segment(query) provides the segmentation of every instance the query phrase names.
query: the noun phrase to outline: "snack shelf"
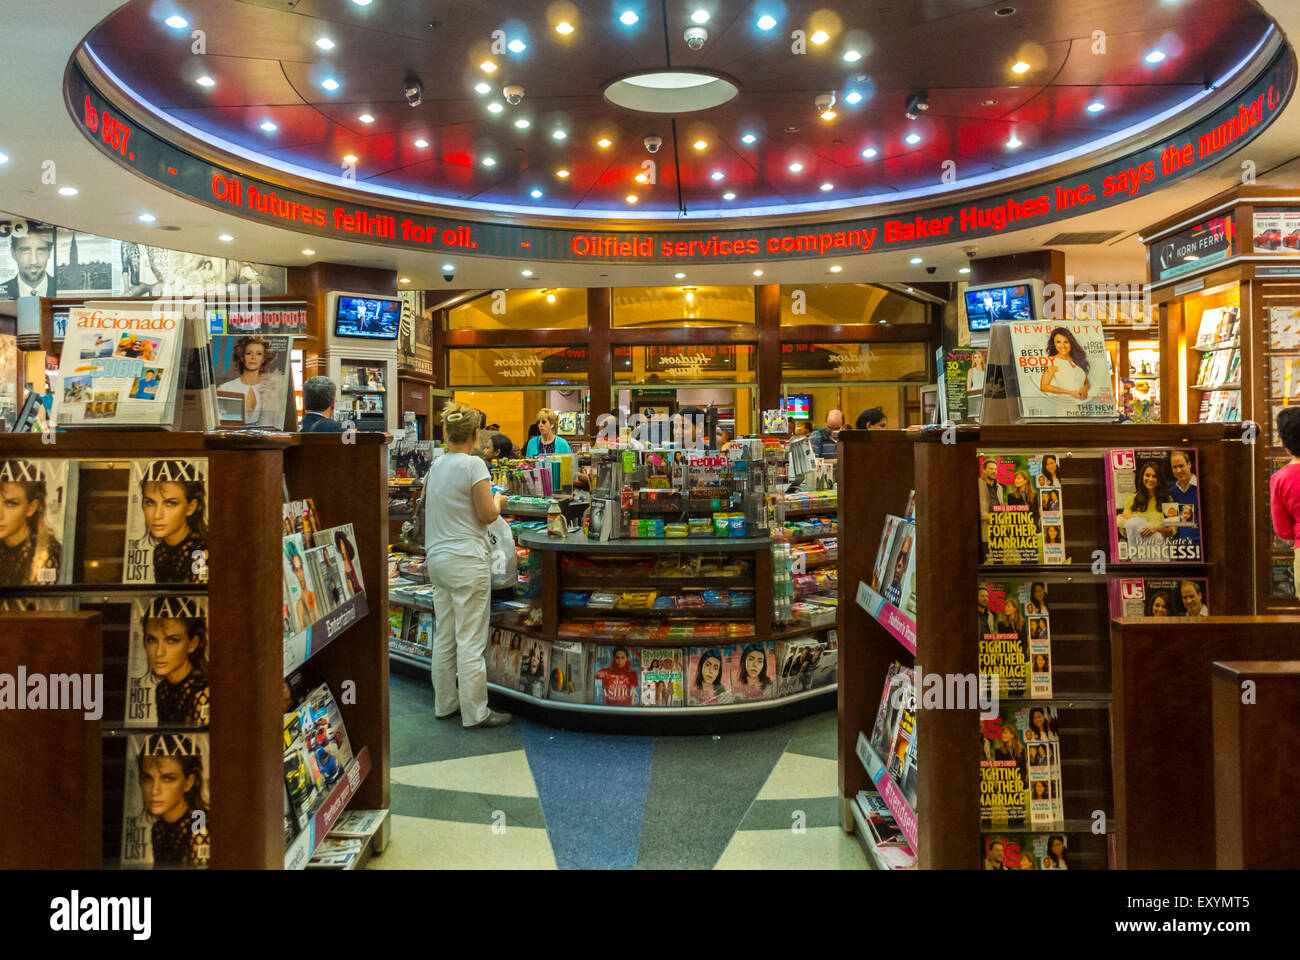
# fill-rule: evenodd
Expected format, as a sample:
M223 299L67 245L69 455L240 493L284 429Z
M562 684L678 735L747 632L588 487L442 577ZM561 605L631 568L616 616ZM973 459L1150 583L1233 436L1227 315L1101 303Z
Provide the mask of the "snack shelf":
M746 576L680 577L637 577L633 583L616 576L605 577L595 576L580 577L561 573L561 589L565 591L592 590L642 590L649 589L695 591L713 589L752 590L752 580Z
M367 747L362 747L331 792L308 823L298 834L286 850L283 867L288 870L304 869L321 841L328 833L371 771L371 761Z
M562 615L569 619L583 619L608 620L630 618L645 619L664 618L694 620L723 620L750 621L753 616L753 604L742 607L685 609L597 608L561 605Z

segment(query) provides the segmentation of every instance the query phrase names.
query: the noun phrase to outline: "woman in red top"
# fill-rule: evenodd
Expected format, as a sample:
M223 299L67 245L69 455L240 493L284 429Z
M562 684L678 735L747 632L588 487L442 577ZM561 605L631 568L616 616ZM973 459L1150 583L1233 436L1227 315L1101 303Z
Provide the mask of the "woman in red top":
M1295 553L1293 572L1296 596L1300 596L1300 539L1297 535L1300 530L1300 407L1284 407L1277 416L1277 432L1283 445L1292 456L1292 461L1274 473L1270 482L1270 496L1272 517L1275 532L1279 538L1293 542Z

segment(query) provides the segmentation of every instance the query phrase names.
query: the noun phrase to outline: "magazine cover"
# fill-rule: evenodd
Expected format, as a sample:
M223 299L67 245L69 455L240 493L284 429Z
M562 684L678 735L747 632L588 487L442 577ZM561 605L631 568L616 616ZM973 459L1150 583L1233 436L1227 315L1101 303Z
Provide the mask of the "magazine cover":
M980 562L992 565L1054 564L1067 562L1060 456L1055 454L1003 455L979 453L979 504L981 519Z
M776 642L776 661L779 665L776 696L784 696L799 692L803 688L802 682L805 676L811 681L811 666L821 646L813 635L809 635Z
M1129 617L1208 616L1208 580L1204 578L1114 578L1109 581L1110 616L1114 618Z
M344 591L345 581L336 566L333 546L327 544L309 549L304 554L309 572L310 579L314 580L317 589L316 597L322 616L333 612L346 598Z
M1092 419L1113 420L1116 416L1115 397L1102 325L1099 321L1078 319L1073 321L1012 322L1007 324L1010 337L1011 356L1020 402L1021 420L1046 419ZM990 343L990 363L994 362L994 345Z
M775 651L773 641L748 643L740 647L735 663L732 684L733 697L736 701L770 699L776 696Z
M284 336L236 335L216 335L211 337L212 363L212 380L219 394L239 394L243 402L243 426L280 430L284 428L289 377L287 369L291 350L291 338Z
M344 580L344 594L349 598L364 591L364 583L353 526L349 523L318 531L314 534L314 540L317 545L329 544L333 546L337 562Z
M136 727L174 726L206 727L209 722L210 693L208 663L207 596L169 596L132 600L124 725Z
M898 724L887 759L887 772L901 788L903 777L903 771L915 733L916 710L915 687L909 684L903 694L903 704Z
M1067 841L1065 835L1023 834L1008 834L982 837L983 855L983 870L1023 870L1068 869L1066 862Z
M1027 696L1029 673L1030 616L1025 613L1031 601L1031 582L987 581L979 584L977 590L978 648L978 671L983 688L991 694L995 688L998 699ZM1047 620L1044 615L1034 619Z
M889 565L889 559L897 538L899 529L906 523L904 519L891 515L886 517L873 568L873 573L870 588L883 596L884 587L888 582L892 569Z
M888 668L870 740L870 746L874 753L883 759L887 757L893 734L893 724L897 717L897 711L893 709L891 693L895 690L895 679L899 672L904 669L900 663L895 662Z
M75 530L77 463L66 459L0 459L0 586L45 585L71 582Z
M599 705L624 706L638 706L641 663L638 647L619 645L615 646L601 645L596 648L594 667L594 703Z
M1051 652L1050 619L1047 615L1036 615L1032 614L1028 616L1029 635L1028 665L1028 696L1037 699L1050 699L1053 695L1051 665Z
M389 626L388 639L390 644L394 641L402 642L404 638L404 624L407 608L393 603L389 607Z
M643 648L641 650L642 671L641 676L641 705L649 707L670 707L683 705L683 685L685 648Z
M132 460L131 467L122 583L208 583L207 508L207 479L208 461L204 459Z
M516 687L519 691L540 699L546 696L549 678L551 654L550 646L546 641L535 638L524 638L519 672L516 678Z
M909 742L899 785L905 801L914 812L917 808L918 776L917 757L917 738L914 730Z
M71 309L59 366L60 390L55 393L55 421L59 426L93 424L169 426L173 419L184 323L178 312L148 308L121 308L89 304Z
M898 608L914 612L915 602L914 570L915 566L915 523L905 521L895 527L879 592L887 602Z
M733 645L721 645L714 647L689 647L686 677L687 689L687 704L691 706L728 704L734 701L730 685L734 670L734 661L739 649Z
M982 717L980 721L983 750L980 762L980 799L981 821L985 823L1022 822L1027 816L1028 798L1026 750L1022 732L1016 722L1016 709L1004 708L998 716Z
M319 774L324 787L328 789L338 782L353 759L353 754L338 706L327 685L322 684L309 693L303 704L299 706L298 713L301 720L305 745L310 758Z
M208 826L209 741L207 733L144 733L128 735L127 742L121 856L121 866L206 867L210 856Z
M575 641L555 640L551 646L551 663L550 680L547 697L553 700L576 703L588 703L591 699L591 671L592 649L590 645Z
M283 537L283 553L286 585L289 593L290 615L296 633L307 629L324 614L317 596L317 589L306 561L302 534L292 534Z
M321 785L318 781L318 770L310 763L302 717L295 707L284 715L283 761L287 797L293 817L299 829L305 827L309 818L322 801Z
M520 675L525 639L522 635L512 630L497 628L493 628L489 635L488 664L489 682L510 689L517 689Z
M1110 560L1114 563L1197 563L1203 560L1201 529L1201 507L1197 477L1197 451L1191 448L1111 449L1106 456L1108 508L1115 520L1110 526Z

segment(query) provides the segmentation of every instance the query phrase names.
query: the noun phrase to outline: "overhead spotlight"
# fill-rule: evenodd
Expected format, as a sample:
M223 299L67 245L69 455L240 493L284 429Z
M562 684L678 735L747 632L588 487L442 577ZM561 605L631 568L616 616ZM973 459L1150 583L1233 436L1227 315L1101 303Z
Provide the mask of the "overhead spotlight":
M819 189L823 192L830 192L833 188L833 184L830 182L825 182L821 184Z
M259 124L259 128L266 133L272 133L278 131L278 126L274 122L267 120Z
M637 183L644 184L648 183L648 175L643 172L638 174L633 178Z
M360 122L367 124L371 124L375 122L374 116L368 113L363 113L358 118Z
M502 92L504 99L511 105L518 105L524 97L525 91L523 86L515 84L511 84L503 87Z
M1031 69L1031 65L1025 61L1021 60L1012 65L1011 70L1017 74L1023 74L1027 72Z
M910 95L906 103L905 116L910 120L914 120L918 118L922 112L928 111L930 107L927 94L923 92Z
M708 142L702 139L697 139L692 145L696 151L702 151L708 148Z
M321 37L314 42L319 49L326 50L330 50L335 47L335 43L328 37Z
M216 82L211 76L204 75L197 78L196 83L204 87L214 87Z
M404 284L409 284L412 280L408 277L399 277L398 282Z
M418 107L422 102L422 84L418 77L414 75L409 75L404 82L404 96L406 100L411 107Z
M490 168L495 166L497 161L491 156L487 156L482 158L481 162L484 167Z
M570 174L569 169L561 168L556 171L556 176L561 179L565 179L569 178Z
M548 304L554 304L556 301L556 294L552 291L548 290L546 294L546 300Z
M1023 145L1022 141L1013 133L1006 143L1006 147L1013 150L1018 148Z
M518 129L527 129L530 125L530 121L526 118L519 118L515 120L514 125Z
M918 133L910 133L903 138L906 144L915 145L920 143L922 138Z
M639 21L639 17L635 12L628 10L621 14L620 18L620 22L628 26L634 25Z
M137 221L148 224L156 222L156 216L147 212L145 212L138 215Z
M755 269L752 275L755 277L760 277L764 275L764 271L761 269Z
M480 81L480 82L476 84L474 88L476 92L481 95L485 95L491 91L491 86L485 82Z
M567 134L563 129L554 130L550 136L557 141L562 141L567 138Z
M484 60L479 66L484 72L493 73L498 69L497 65L492 60Z
M490 112L496 114L504 111L504 106L500 103L495 101L488 104L487 109Z
M711 172L710 177L714 182L721 182L725 176L722 170L715 170Z
M729 202L736 200L736 193L729 191L722 195L722 199Z
M530 269L525 269L521 271L521 275L526 278L530 278L533 277L533 271Z
M844 52L842 59L846 62L856 62L861 59L862 55L859 51L850 49Z
M516 53L522 53L526 48L526 42L516 38L507 44L507 49L511 52Z
M966 275L970 273L970 267L960 267L957 272L961 275Z
M543 192L540 188L535 188L530 191L530 196L534 199L539 199L543 196Z
M316 252L314 249L309 248L305 248L300 252L305 256L314 256Z
M838 273L842 271L842 265L832 265L829 269L829 273Z
M575 29L573 25L567 21L560 21L554 28L556 32L566 36L572 34Z
M923 262L923 258L918 256L910 258L909 263L913 265L918 265Z
M703 24L707 22L710 16L707 10L697 9L691 15L692 22L699 24Z
M861 94L857 91L851 91L845 95L844 100L847 103L851 105L855 105L861 102L863 98Z
M9 160L9 156L1 151L0 153L0 165L6 164Z
M802 172L803 168L803 163L796 161L788 165L788 172L796 174Z
M58 193L63 196L68 197L76 196L79 192L77 188L69 186L65 186L58 189Z
M861 151L861 155L863 158L870 159L876 157L878 151L872 147L867 147Z
M344 163L353 164L358 163L358 157L354 154L345 154L342 159Z
M1099 101L1094 101L1086 107L1087 112L1095 114L1105 110L1105 104Z
M219 235L218 239L223 242L229 242L233 241L234 237L227 233L223 233Z
M756 142L757 138L753 133L746 133L741 138L741 142L750 145Z
M819 45L826 43L829 39L829 34L824 30L818 28L809 38L814 44Z
M678 272L674 274L675 279L682 280L680 279L685 279L686 275L684 272Z
M758 28L765 31L770 30L776 26L777 22L774 18L769 15L764 15L758 19L756 24Z
M333 77L327 77L321 81L320 86L327 91L337 91L341 85L338 80Z
M1145 61L1149 64L1157 64L1166 59L1166 54L1158 49L1155 49L1146 54Z
M178 15L172 15L163 22L169 27L177 30L186 28L189 25L187 20L183 17Z
M632 204L636 204L639 198L634 194L630 194L625 197L627 203Z
M414 146L421 149L427 148L429 146L429 142L423 138L419 138L414 141Z
M606 149L612 145L612 141L606 137L602 137L596 141L598 148Z

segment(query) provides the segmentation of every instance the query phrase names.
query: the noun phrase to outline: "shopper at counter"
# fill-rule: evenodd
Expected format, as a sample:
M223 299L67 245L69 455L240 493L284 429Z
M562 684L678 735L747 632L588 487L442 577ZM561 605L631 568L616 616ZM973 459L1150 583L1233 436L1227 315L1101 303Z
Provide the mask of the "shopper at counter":
M524 455L529 458L549 454L571 454L572 450L566 440L556 435L558 416L555 411L549 408L543 408L538 413L536 423L540 435L529 440Z
M827 413L825 426L814 432L811 441L814 456L824 459L837 459L838 437L844 423L844 416L842 411L838 409L833 409Z
M324 376L314 376L307 380L303 388L303 398L305 411L300 430L303 433L343 433L345 428L333 418L337 390L333 380Z
M881 407L876 407L865 410L859 414L855 423L855 430L882 430L888 428L886 415Z
M1274 473L1270 481L1270 501L1273 524L1276 535L1283 540L1294 541L1294 562L1293 573L1296 595L1300 597L1300 407L1287 406L1281 409L1277 417L1277 431L1282 444L1292 456L1292 461Z
M435 623L432 677L435 693L435 714L442 720L460 713L463 726L469 729L498 727L512 722L510 714L489 709L485 653L489 637L491 578L486 530L499 516L507 501L504 494L492 494L490 474L483 459L474 455L479 443L480 415L475 409L451 400L443 409L442 424L448 452L430 467L425 483L425 542L428 576L433 588Z

